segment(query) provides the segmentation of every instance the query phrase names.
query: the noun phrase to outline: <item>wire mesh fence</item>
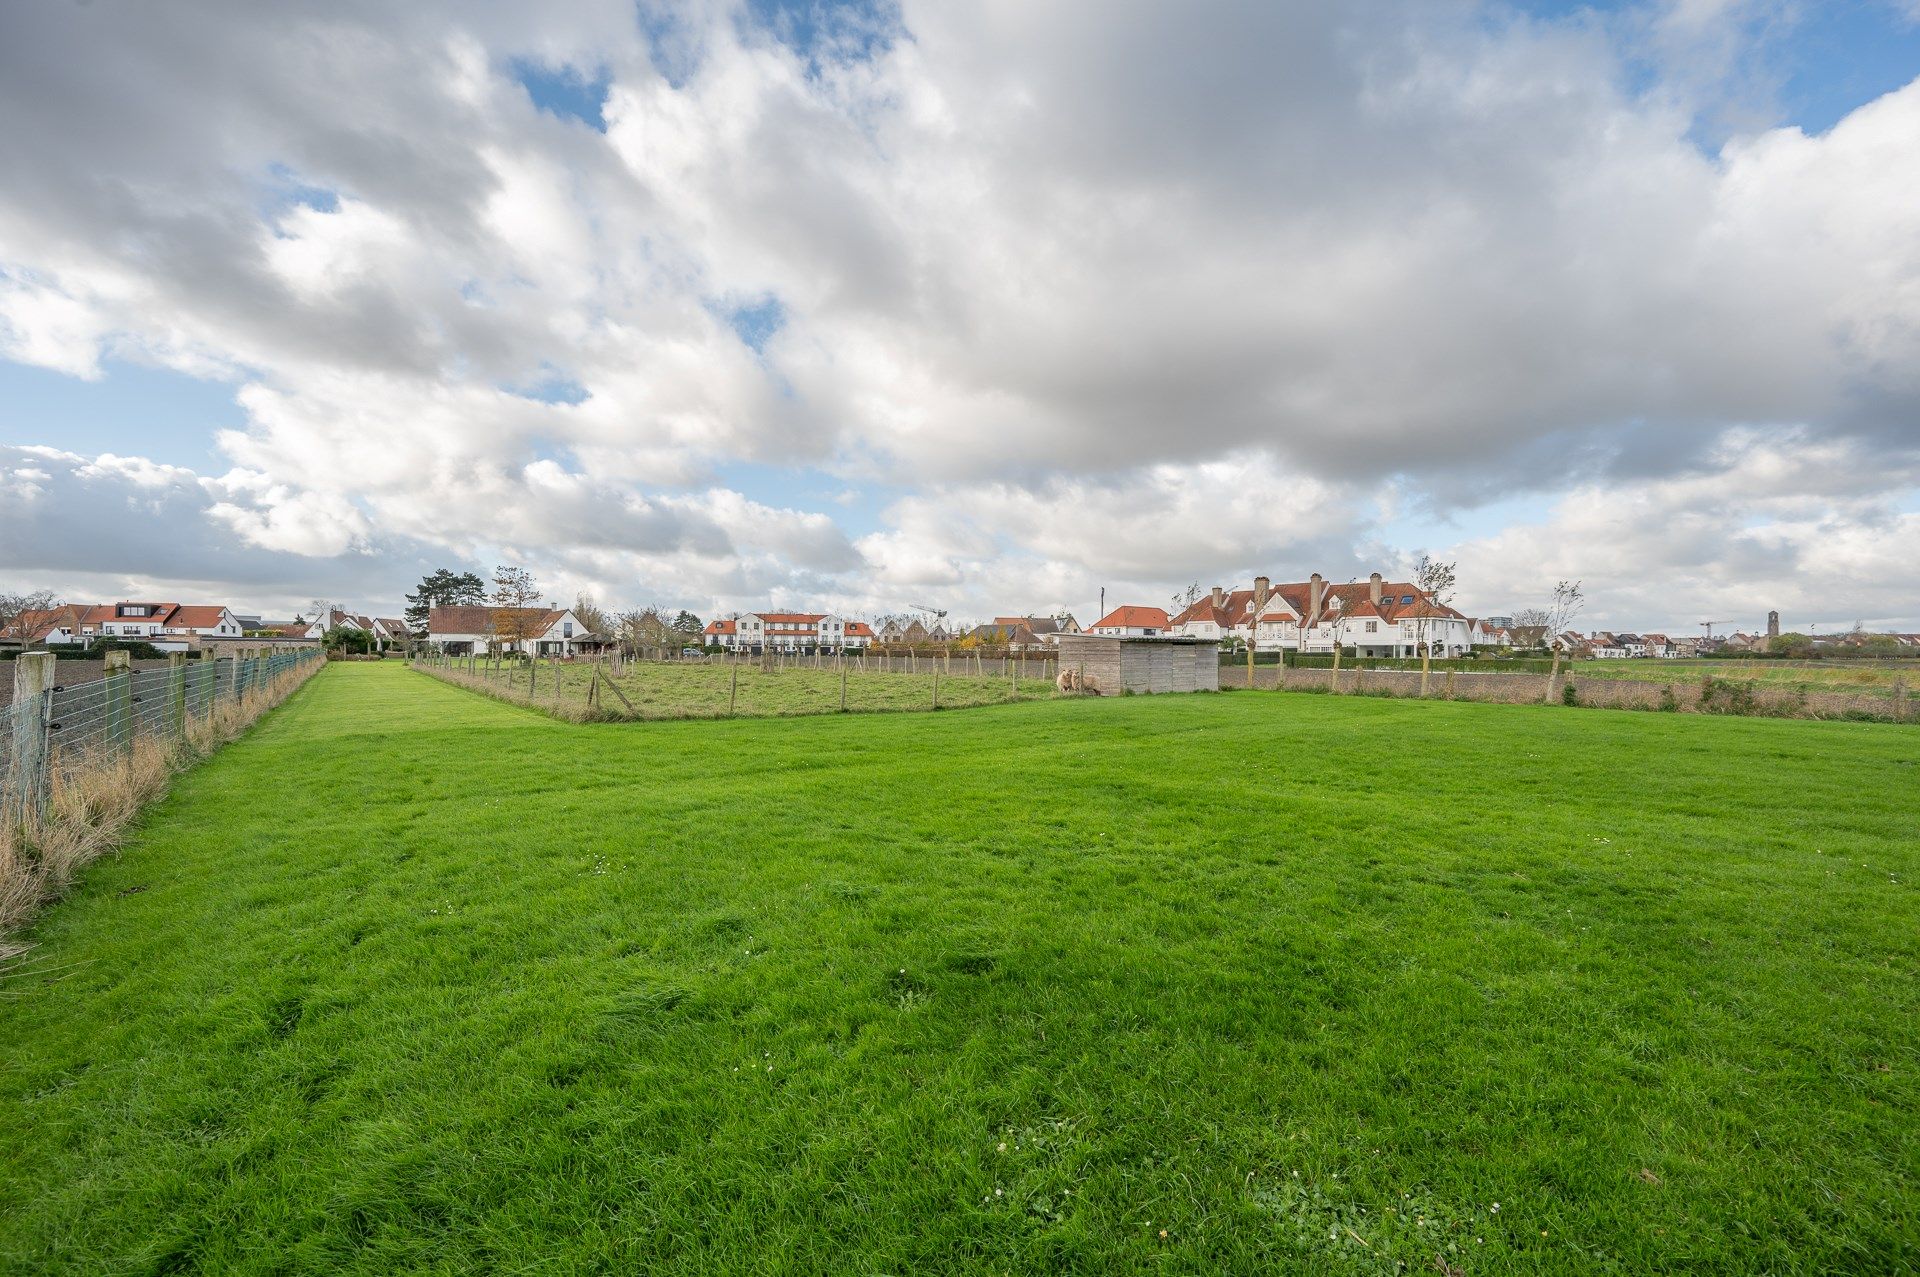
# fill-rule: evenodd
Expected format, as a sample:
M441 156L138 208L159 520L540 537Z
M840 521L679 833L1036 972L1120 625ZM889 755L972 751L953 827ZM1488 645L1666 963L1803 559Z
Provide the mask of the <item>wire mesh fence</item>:
M139 668L109 661L103 676L68 685L61 681L59 663L50 656L28 654L15 661L13 699L0 710L0 812L13 825L32 825L44 817L53 794L85 774L116 764L147 744L185 745L198 734L213 734L219 719L234 713L246 719L279 699L294 684L285 675L312 671L324 658L318 649L298 649L253 657L192 661L178 658L165 665Z
M804 716L834 713L953 709L1054 696L1059 659L1050 655L1005 659L970 651L911 657L859 652L768 652L704 660L631 660L613 653L571 660L528 659L470 654L449 655L429 651L414 653L412 667L439 679L572 720Z

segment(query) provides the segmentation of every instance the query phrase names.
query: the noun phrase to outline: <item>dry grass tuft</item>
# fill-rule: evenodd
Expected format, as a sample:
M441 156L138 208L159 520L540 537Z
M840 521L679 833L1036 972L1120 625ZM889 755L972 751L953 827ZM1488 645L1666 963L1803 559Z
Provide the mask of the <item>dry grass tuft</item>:
M322 667L316 662L281 674L264 688L217 707L211 715L190 721L184 740L136 739L128 753L118 758L101 749L82 758L57 760L46 818L30 828L11 820L0 821L0 964L12 960L30 948L18 935L42 906L64 895L84 866L114 848L127 827L144 807L164 793L173 775L197 762L235 738Z

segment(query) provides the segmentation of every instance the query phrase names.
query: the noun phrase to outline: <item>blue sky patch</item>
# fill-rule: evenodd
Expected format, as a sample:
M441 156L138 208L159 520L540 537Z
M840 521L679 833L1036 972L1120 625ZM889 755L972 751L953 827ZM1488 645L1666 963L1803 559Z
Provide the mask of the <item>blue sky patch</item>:
M109 359L101 361L102 377L90 382L53 369L0 360L0 443L50 445L87 456L112 452L219 474L229 464L215 453L214 432L245 427L246 415L235 400L235 383L202 379L164 369Z
M549 366L542 369L539 376L525 383L505 385L501 388L512 394L550 404L579 404L589 397L589 392L583 384L556 368Z
M752 305L735 307L722 313L743 342L757 352L763 352L766 342L785 325L786 311L778 298L768 297Z
M596 69L590 78L574 65L552 68L518 58L511 65L511 73L526 91L536 108L558 118L577 120L600 132L607 131L603 110L610 81L605 69Z

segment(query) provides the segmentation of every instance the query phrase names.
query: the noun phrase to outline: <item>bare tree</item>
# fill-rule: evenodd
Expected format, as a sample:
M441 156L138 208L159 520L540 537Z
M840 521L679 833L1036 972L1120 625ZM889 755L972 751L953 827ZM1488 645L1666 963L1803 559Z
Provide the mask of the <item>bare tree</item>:
M1547 616L1547 640L1553 650L1553 661L1546 698L1551 701L1556 692L1562 655L1561 636L1584 607L1585 601L1580 582L1563 580L1557 582L1545 612Z
M1544 607L1521 608L1514 616L1513 632L1516 647L1520 646L1521 631L1536 631L1543 645L1550 636L1551 615Z
M1416 631L1422 659L1420 693L1424 697L1429 690L1432 632L1442 618L1433 614L1449 607L1456 583L1455 563L1442 562L1423 554L1416 564L1415 582L1426 603L1417 619Z
M573 610L576 617L588 632L602 639L610 638L613 633L613 621L598 605L593 596L584 591L577 595Z
M495 568L492 591L487 601L492 606L491 621L495 641L513 649L533 636L538 626L538 616L532 609L541 601L541 592L530 572L520 566L500 565Z
M652 605L639 609L630 609L619 614L616 627L622 647L630 655L637 655L642 649L650 647L663 647L676 642L678 638L658 605Z
M49 590L27 592L9 591L0 592L0 631L12 626L26 613L48 611L60 605L57 594Z

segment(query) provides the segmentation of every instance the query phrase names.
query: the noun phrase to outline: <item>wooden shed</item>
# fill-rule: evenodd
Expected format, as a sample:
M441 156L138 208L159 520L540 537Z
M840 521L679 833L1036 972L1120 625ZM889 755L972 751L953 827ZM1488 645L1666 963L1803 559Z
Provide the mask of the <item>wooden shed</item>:
M1214 691L1219 689L1219 643L1214 640L1169 636L1129 637L1077 634L1058 637L1059 669L1080 672L1091 685L1089 690L1105 695Z

